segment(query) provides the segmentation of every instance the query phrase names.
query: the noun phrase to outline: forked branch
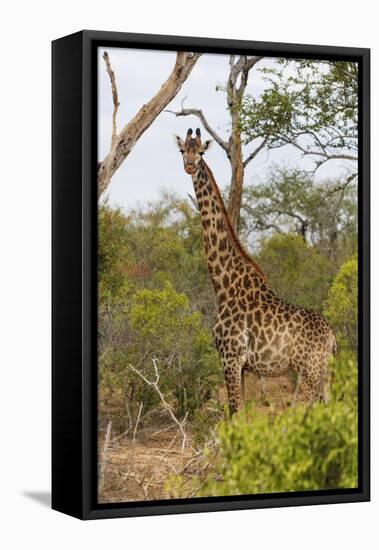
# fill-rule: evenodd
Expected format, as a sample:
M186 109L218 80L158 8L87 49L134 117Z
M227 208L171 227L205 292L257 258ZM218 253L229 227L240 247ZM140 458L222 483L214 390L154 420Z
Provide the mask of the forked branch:
M193 115L199 118L205 129L219 145L223 148L226 153L228 153L229 147L228 142L224 141L210 125L207 120L202 110L201 109L189 108L185 109L183 106L184 100L182 100L181 105L181 110L179 111L165 110L165 112L171 113L175 115L176 117Z
M104 159L98 163L98 168L97 172L98 180L98 196L100 197L108 187L112 177L129 154L136 143L141 136L179 91L182 85L188 77L201 54L199 53L181 52L177 52L175 64L169 76L154 96L144 105L139 110L133 118L117 134L116 120L119 103L115 75L111 65L108 53L106 51L103 57L111 83L113 103L112 128L112 137L110 150Z
M187 414L182 421L178 420L172 410L172 408L165 398L159 386L160 376L158 369L157 363L157 359L152 359L155 375L155 380L150 380L145 376L137 369L133 365L129 364L128 367L144 381L148 385L153 388L157 393L163 406L164 410L166 410L175 424L178 426L178 429L182 437L182 444L181 449L183 453L186 443L187 439L187 435L184 429L187 417Z

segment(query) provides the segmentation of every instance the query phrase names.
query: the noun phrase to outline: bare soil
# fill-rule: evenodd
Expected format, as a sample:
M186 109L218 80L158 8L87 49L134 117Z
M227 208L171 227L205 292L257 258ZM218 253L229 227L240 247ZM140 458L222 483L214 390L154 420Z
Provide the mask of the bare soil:
M191 480L192 476L199 473L198 468L202 467L204 472L204 464L201 460L201 449L197 448L191 436L189 425L187 428L189 437L183 450L181 436L172 424L165 427L161 425L144 427L139 429L134 440L130 435L120 438L115 437L110 440L107 450L103 454L104 444L104 436L99 438L99 458L102 464L104 474L102 483L99 487L99 503L110 503L168 499L172 497L172 493L168 485L168 481L172 476L181 475L183 479L183 484L187 487L189 496L197 496L191 493ZM293 391L293 385L287 377L281 377L274 379L266 379L264 383L256 376L250 373L245 378L245 402L254 402L255 408L266 414L276 414L287 408L291 402ZM226 388L221 386L218 398L222 405L226 400Z
M149 428L140 430L134 442L129 438L124 438L115 443L111 444L106 454L106 462L103 489L99 497L99 502L103 503L153 500L171 498L164 486L170 475L178 474L193 455L193 449L188 446L182 451L177 431L173 429L163 432L158 429Z

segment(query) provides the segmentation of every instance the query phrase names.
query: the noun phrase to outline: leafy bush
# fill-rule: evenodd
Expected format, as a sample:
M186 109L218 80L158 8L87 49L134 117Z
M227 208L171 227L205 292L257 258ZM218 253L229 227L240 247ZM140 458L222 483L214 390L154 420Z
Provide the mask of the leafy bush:
M281 297L297 305L321 311L332 277L332 266L326 257L321 255L316 249L308 245L300 236L293 234L278 234L264 241L257 261L267 276L269 283Z
M357 407L358 393L358 372L357 357L356 353L348 350L340 350L336 358L335 358L330 362L331 376L332 379L331 394L332 399L336 401L344 401L345 403L349 403L351 408L356 409Z
M357 327L358 305L358 266L357 257L355 255L342 265L329 290L326 302L325 315L335 330L339 345L353 350L357 350Z
M277 415L270 415L254 409L247 409L229 420L218 424L218 443L219 451L213 459L214 471L206 482L194 477L194 486L198 488L198 495L210 495L217 496L344 488L355 488L358 482L358 420L357 391L358 375L356 354L344 351L331 361L332 381L331 400L327 406L321 403L316 403L306 409L301 405L288 409Z
M205 484L201 491L201 495L233 495L343 488L352 488L357 486L358 459L357 416L355 410L343 401L337 401L326 407L322 404L314 404L312 408L306 411L300 406L294 409L290 409L276 417L246 412L219 426L219 455L216 468L216 475Z
M106 336L107 344L100 354L99 369L99 396L103 413L107 413L107 418L102 421L103 426L110 418L117 427L117 420L124 419L119 429L126 429L126 406L134 419L141 401L144 406L144 414L159 405L159 397L156 392L127 367L130 363L139 370L150 380L155 381L153 358L157 363L160 375L159 386L164 395L168 398L176 413L181 418L187 413L192 417L196 410L213 396L222 376L222 372L218 355L213 346L211 335L205 327L200 314L190 310L188 298L183 294L177 293L169 282L163 289L142 289L135 292L128 303L120 311L113 307L112 316L109 322L111 326L111 334ZM105 316L102 324L107 327Z
M111 209L106 206L101 206L98 212L98 274L99 286L98 290L99 302L101 304L106 300L112 299L117 297L125 290L126 278L125 259L128 245L125 232L126 218L119 209Z
M99 363L99 414L100 430L111 419L115 431L123 431L134 422L142 401L145 413L157 406L158 397L155 391L126 366L132 364L150 378L154 379L152 358L157 359L161 375L160 386L180 417L188 412L191 418L199 406L203 406L212 396L220 383L222 373L209 328L213 321L214 299L203 255L201 228L197 212L185 201L177 201L174 197L165 195L158 203L141 210L131 211L126 217L120 209L113 209L105 204L99 208L98 260L99 300L98 321Z
M186 294L193 309L201 312L208 327L212 326L214 309L214 297L213 290L210 284L203 248L201 226L198 213L185 201L179 201L173 196L164 195L161 201L142 211L138 210L129 213L125 227L125 238L128 243L128 253L124 261L129 265L127 275L138 288L163 288L166 282L170 282L177 292Z
M220 381L222 371L218 355L213 346L211 335L203 326L201 315L197 312L191 312L188 299L184 294L176 293L171 284L166 283L165 289L139 290L134 297L129 316L130 327L133 334L127 357L128 362L135 365L141 362L149 378L155 379L151 370L153 358L157 359L162 372L161 381L161 389L166 394L175 395L178 414L183 415L186 411L191 415L200 406L211 397L216 386Z

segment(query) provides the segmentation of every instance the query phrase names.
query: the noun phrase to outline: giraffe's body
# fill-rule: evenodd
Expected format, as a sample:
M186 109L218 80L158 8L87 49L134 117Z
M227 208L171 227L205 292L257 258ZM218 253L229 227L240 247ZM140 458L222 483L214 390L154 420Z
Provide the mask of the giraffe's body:
M328 380L328 360L335 347L335 340L332 330L320 314L288 303L277 296L267 283L266 279L259 267L244 251L231 225L220 193L211 171L201 157L209 143L202 145L199 130L195 139L191 137L192 129L184 142L177 137L180 149L183 153L185 169L191 174L201 218L205 252L210 276L216 296L217 308L217 317L214 327L215 344L221 356L227 388L230 412L236 412L241 406L241 382L244 369L264 377L280 376L293 370L300 378L300 385L307 399L325 399L325 390Z

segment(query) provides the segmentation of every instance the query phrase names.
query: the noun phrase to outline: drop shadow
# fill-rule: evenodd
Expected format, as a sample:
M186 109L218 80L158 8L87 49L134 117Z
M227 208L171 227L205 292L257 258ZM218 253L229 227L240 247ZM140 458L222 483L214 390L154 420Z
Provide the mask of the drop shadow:
M23 491L22 494L26 497L46 507L51 507L51 493L47 491Z

